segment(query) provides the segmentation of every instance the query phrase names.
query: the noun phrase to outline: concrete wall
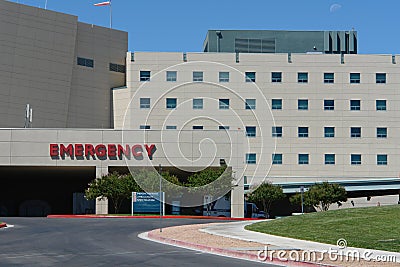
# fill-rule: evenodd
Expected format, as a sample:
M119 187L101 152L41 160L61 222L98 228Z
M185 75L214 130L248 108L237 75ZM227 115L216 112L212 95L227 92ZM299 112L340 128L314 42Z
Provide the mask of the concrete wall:
M109 63L124 64L127 47L127 33L77 22L77 17L61 13L0 0L0 76L1 80L0 89L0 127L24 127L24 119L25 105L29 103L33 109L33 127L55 128L60 127L110 128L112 113L110 104L111 100L110 88L124 85L125 74L109 71ZM77 66L77 57L93 58L95 62L94 68Z
M127 71L127 88L118 90L118 94L131 97L131 103L128 107L125 99L121 107L117 97L113 106L120 106L120 115L128 110L126 120L121 116L116 121L115 127L120 128L124 125L125 129L139 129L140 125L149 125L152 130L165 130L166 125L176 125L178 129L189 129L195 125L203 125L205 130L215 130L220 125L226 125L233 129L243 129L247 126L257 126L257 137L249 137L244 140L244 153L240 156L245 159L245 153L257 153L257 164L249 164L245 166L245 175L250 183L258 183L265 177L277 183L332 180L360 180L398 177L400 171L397 163L400 158L398 150L400 96L398 92L399 76L399 55L393 64L391 55L344 55L343 62L340 55L317 55L293 54L289 63L287 54L241 54L238 63L233 53L187 53L185 63L182 53L136 53L134 55L135 62L128 62ZM274 125L283 127L283 138L272 138L270 128ZM151 97L151 109L140 109L139 102L141 97ZM219 110L218 100L222 98L230 98L230 110ZM256 98L256 110L246 110L243 101L248 98ZM193 98L204 98L204 106L202 110L193 110L192 103ZM244 72L256 72L256 84L245 83ZM282 99L283 106L282 110L270 110L271 99ZM350 138L350 127L362 127L362 138ZM376 127L388 127L388 138L376 138ZM272 165L272 153L283 153L283 165ZM350 165L350 154L362 154L362 165ZM387 100L387 111L376 111L375 102L379 99ZM335 138L324 138L324 129L327 125L335 127ZM220 83L217 76L220 71L230 72L230 82ZM178 108L171 110L166 108L166 98L177 98ZM375 79L376 73L387 73L387 84L376 84ZM361 100L361 111L350 111L350 99ZM324 73L335 72L335 80L333 84L327 84L323 82ZM335 107L333 111L324 110L324 99L335 99ZM309 138L298 138L298 130L300 126L309 127ZM193 71L202 71L204 75L204 82L192 82ZM146 83L139 80L140 71L151 71L151 80ZM297 72L308 72L308 83L297 83ZM361 84L350 84L350 73L361 73ZM298 165L298 154L309 154L309 165ZM325 165L324 154L335 154L336 160L335 165ZM377 154L388 154L388 165L377 165ZM166 71L177 71L177 82L166 81ZM271 82L271 72L282 72L282 82L276 83ZM308 99L309 106L308 110L298 110L298 99Z

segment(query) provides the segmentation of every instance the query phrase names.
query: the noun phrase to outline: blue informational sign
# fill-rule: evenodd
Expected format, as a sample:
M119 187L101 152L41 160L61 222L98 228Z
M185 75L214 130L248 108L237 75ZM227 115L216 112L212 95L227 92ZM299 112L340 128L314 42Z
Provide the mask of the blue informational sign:
M160 203L159 198L160 200L160 194L159 192L155 193L137 192L133 192L132 195L132 213L159 213L160 211Z

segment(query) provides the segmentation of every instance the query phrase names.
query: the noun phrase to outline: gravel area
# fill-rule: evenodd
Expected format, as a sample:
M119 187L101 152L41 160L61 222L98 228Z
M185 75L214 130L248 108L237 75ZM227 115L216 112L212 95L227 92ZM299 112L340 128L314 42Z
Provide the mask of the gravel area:
M199 231L201 229L211 225L216 225L217 224L210 224L188 225L165 228L160 233L159 229L153 230L152 233L165 238L187 242L211 247L244 251L251 253L257 254L259 249L265 248L265 244L261 243L244 241L236 239L217 236ZM358 267L358 266L365 267L373 267L400 266L400 263L378 262L356 261L343 259L339 259L334 261L330 260L328 255L325 255L325 258L321 261L317 261L315 262L333 266ZM298 251L298 255L302 255L302 251ZM315 257L320 259L320 253ZM268 258L265 262L269 262Z

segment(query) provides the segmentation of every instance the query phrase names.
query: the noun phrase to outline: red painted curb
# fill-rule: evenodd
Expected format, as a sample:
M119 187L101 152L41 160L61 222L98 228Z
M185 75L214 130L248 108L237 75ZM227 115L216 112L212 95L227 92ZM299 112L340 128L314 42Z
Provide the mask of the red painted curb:
M337 267L334 266L323 264L295 261L283 261L276 259L266 261L262 261L258 259L257 255L248 252L234 251L228 249L211 247L209 246L192 243L163 237L153 233L153 230L147 233L148 238L157 241L167 244L171 245L175 245L191 249L196 249L205 252L216 253L227 256L255 261L261 263L284 264L284 266L291 266L295 267L302 266L313 267L317 266L332 267Z
M1 225L0 223L0 228L8 227L7 226L7 224L6 223L2 223Z
M140 219L153 219L160 218L160 216L119 216L99 215L48 215L47 218L119 218ZM162 216L163 219L204 219L213 220L234 221L242 221L259 220L261 219L256 218L238 218L222 217L200 216Z

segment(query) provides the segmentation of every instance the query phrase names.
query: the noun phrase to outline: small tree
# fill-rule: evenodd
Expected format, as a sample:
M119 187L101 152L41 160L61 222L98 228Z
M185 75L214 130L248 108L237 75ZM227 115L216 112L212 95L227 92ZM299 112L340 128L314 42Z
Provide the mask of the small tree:
M89 182L89 187L85 191L85 198L93 200L99 198L103 199L106 198L112 201L114 208L114 212L118 213L120 207L123 200L131 198L131 192L136 191L141 191L140 187L137 184L130 174L122 175L116 172L114 172L99 178L97 178L90 183Z
M269 217L270 212L272 203L278 200L285 198L285 195L281 186L274 185L270 182L264 182L259 186L248 196L248 200L257 204L262 206L265 213L266 213L267 217Z
M314 185L310 187L308 191L305 192L303 197L304 201L304 205L308 206L312 206L322 211L326 211L329 210L330 205L334 203L339 203L347 201L346 191L344 187L338 184L325 182L319 183ZM301 204L301 194L297 193L297 194L291 197L290 201L295 204Z
M225 195L226 193L231 191L233 178L232 173L232 169L229 167L221 167L217 168L207 168L201 171L195 173L188 177L187 183L183 184L187 187L190 187L191 192L204 196L204 195L219 196Z

